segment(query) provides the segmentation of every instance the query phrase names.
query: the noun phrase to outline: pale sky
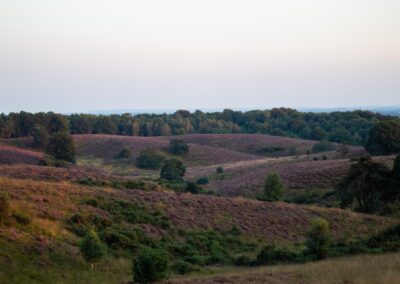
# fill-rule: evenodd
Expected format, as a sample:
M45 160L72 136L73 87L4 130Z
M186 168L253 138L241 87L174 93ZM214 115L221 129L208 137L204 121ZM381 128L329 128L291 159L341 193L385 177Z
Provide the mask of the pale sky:
M0 0L0 112L19 111L45 111L76 112L100 109L267 108L279 106L294 107L325 107L383 105L400 105L400 0L394 0L195 0Z

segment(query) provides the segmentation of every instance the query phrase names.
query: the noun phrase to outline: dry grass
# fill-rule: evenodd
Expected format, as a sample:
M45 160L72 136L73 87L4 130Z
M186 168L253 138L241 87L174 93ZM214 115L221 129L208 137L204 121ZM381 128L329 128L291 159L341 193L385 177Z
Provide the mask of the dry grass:
M337 258L314 263L303 264L299 265L287 265L249 269L236 268L217 272L210 276L198 276L177 278L167 282L173 284L184 283L190 284L199 283L299 283L322 284L378 284L382 283L389 284L398 284L400 280L400 253L393 253L382 255L365 255Z

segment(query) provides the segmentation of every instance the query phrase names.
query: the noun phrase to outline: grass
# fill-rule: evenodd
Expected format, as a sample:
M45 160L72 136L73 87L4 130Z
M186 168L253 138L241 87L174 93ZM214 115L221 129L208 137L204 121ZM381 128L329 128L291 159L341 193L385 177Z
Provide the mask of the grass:
M265 267L245 269L243 268L216 268L208 273L210 275L204 275L195 274L191 276L177 277L170 280L169 283L208 283L212 282L225 283L319 283L334 284L341 283L364 284L379 284L377 283L395 284L399 283L400 275L400 253L391 253L382 255L360 255L326 260L312 263L293 265L265 266Z

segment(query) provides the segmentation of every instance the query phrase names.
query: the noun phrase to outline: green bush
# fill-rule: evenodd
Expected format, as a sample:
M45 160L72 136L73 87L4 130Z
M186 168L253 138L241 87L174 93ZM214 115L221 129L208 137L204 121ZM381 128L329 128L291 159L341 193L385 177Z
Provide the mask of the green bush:
M252 264L252 260L247 256L242 255L238 257L237 257L234 262L234 265L237 266L250 266Z
M224 171L223 167L220 166L216 168L216 173L220 174L224 172Z
M196 267L189 263L185 261L177 261L172 265L172 269L176 272L183 275L191 272L198 271L198 270Z
M139 253L137 257L133 260L133 278L135 282L144 283L151 283L163 280L167 278L168 258L167 254L163 251L159 249L143 248Z
M46 150L47 154L51 155L57 160L65 161L68 162L75 163L75 151L76 153L74 142L71 135L67 132L56 132L51 135Z
M161 178L166 180L173 181L183 181L183 177L186 171L185 167L181 161L177 159L169 159L171 160L166 160L161 170L160 175Z
M367 151L374 155L384 155L395 154L400 153L400 120L391 120L389 121L384 121L377 124L370 130L368 138L365 147Z
M38 124L34 126L32 130L32 135L34 143L35 146L39 148L44 148L47 146L49 138L49 135L46 129L46 128L41 125Z
M170 142L170 152L175 155L183 155L188 153L189 151L189 147L187 143L185 141L177 139L172 139Z
M156 170L161 168L163 163L165 159L165 157L154 149L148 149L141 151L139 157L137 158L136 165L140 168L148 169L152 169Z
M205 177L199 177L201 178L197 179L196 183L200 185L205 185L209 183L209 179Z
M0 193L0 224L4 224L5 221L9 218L10 214L10 205L9 198L8 194L4 193Z
M264 183L264 187L263 192L261 196L259 196L259 199L267 201L277 201L282 199L283 195L283 191L284 187L283 183L279 174L275 172L269 173Z
M202 192L202 188L197 184L193 182L187 182L185 190L185 192L188 192L194 194L198 194Z
M299 256L298 254L286 248L277 248L276 246L272 245L268 245L262 249L253 263L253 265L278 264L276 263L289 263L296 262Z
M105 254L105 247L101 241L97 234L94 230L89 230L86 234L82 240L79 245L80 251L85 259L85 260L89 262L93 262L101 259Z
M328 256L331 243L331 234L329 228L329 223L325 220L321 218L316 218L318 219L313 220L311 230L308 232L306 244L307 248L307 254L311 256L315 259L323 259Z

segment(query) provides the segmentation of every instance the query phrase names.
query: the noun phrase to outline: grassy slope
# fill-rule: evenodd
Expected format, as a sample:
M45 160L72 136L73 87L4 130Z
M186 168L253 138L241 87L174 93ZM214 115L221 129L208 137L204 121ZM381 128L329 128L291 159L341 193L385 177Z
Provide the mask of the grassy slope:
M0 191L10 193L12 211L21 214L31 216L31 224L25 225L15 223L10 226L0 226L0 283L92 283L119 283L130 279L130 258L109 256L96 265L94 276L90 270L90 266L84 262L76 247L80 238L68 230L67 221L73 214L89 212L108 218L113 218L110 212L84 204L83 200L102 197L105 201L113 199L123 200L129 204L136 202L145 206L151 210L158 209L163 211L175 228L187 229L208 229L223 230L235 224L249 237L280 243L289 242L301 242L309 226L310 219L319 216L326 218L331 222L336 238L357 238L373 234L396 222L391 219L362 215L340 210L315 208L276 203L266 203L248 200L179 194L167 192L148 192L137 190L117 190L106 188L85 187L64 182L50 182L4 178L0 179ZM156 238L164 233L160 227L147 224L136 224L149 236Z
M364 255L345 257L317 262L297 265L284 265L251 269L241 269L236 267L233 269L217 270L214 275L206 276L201 276L183 277L172 279L167 283L174 284L216 283L297 283L319 283L334 284L341 283L364 284L374 284L378 283L395 284L399 283L400 275L400 253L393 253L382 255Z

